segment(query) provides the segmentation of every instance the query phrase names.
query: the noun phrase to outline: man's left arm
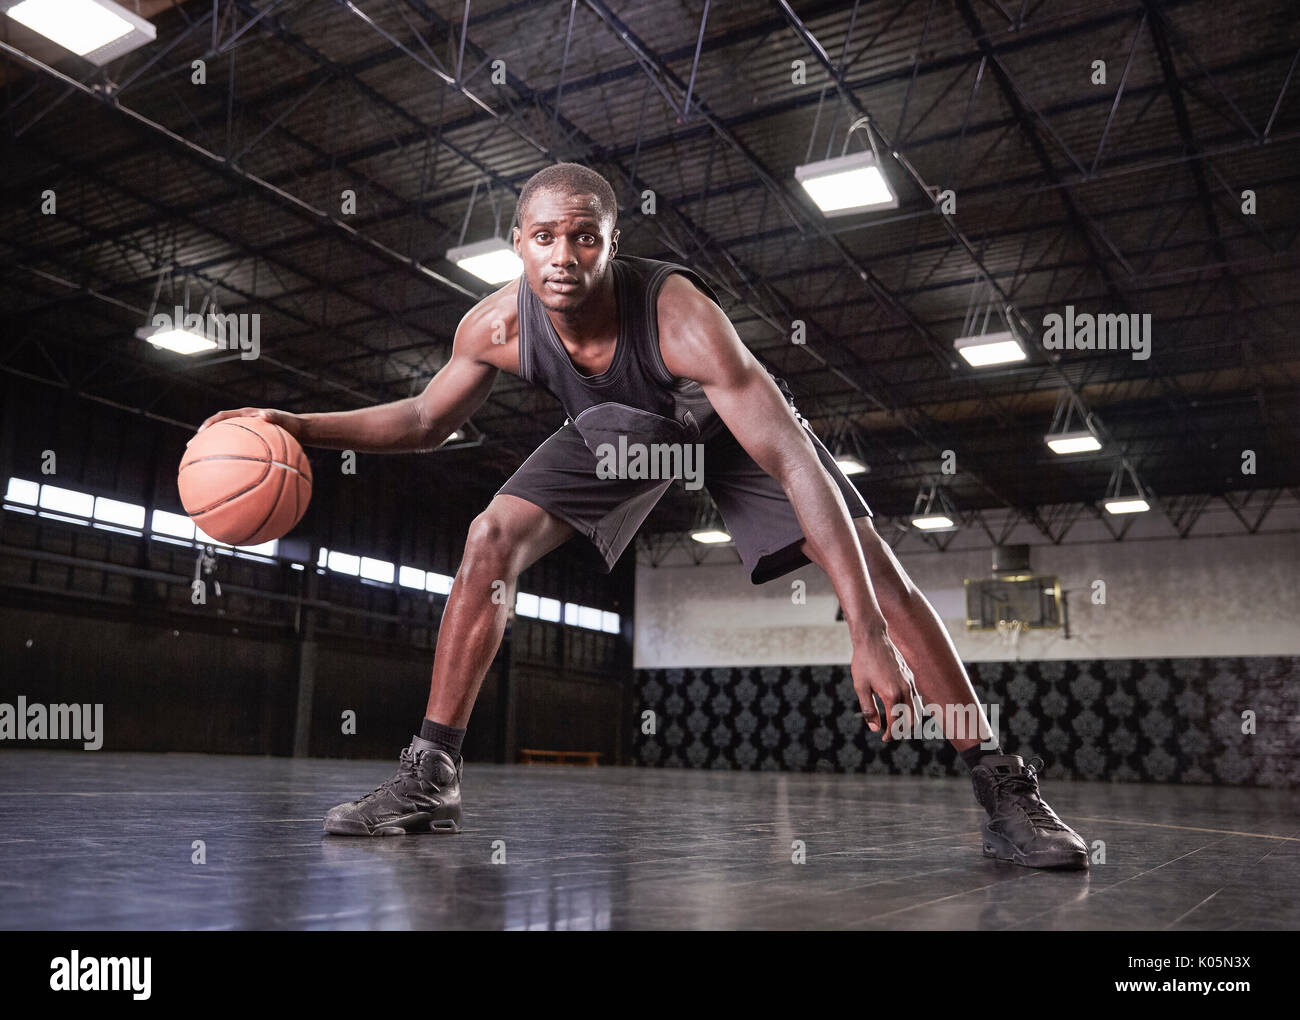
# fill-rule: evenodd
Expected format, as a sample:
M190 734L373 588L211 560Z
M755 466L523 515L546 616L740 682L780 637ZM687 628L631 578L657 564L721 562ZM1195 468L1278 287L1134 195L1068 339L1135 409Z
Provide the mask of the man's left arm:
M874 689L892 720L896 703L912 708L918 702L910 670L889 638L851 519L839 488L822 466L812 442L774 382L743 343L724 312L685 277L675 273L665 281L657 303L661 355L670 374L699 381L714 409L752 459L784 488L811 549L825 568L839 597L854 646L853 680L868 725L888 739L888 721L881 721L870 695Z

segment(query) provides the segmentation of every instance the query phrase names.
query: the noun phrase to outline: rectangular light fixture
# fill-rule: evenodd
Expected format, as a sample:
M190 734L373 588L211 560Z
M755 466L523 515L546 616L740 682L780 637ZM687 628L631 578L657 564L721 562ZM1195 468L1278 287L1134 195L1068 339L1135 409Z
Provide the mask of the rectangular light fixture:
M157 329L151 325L136 330L135 334L138 339L146 341L157 347L185 355L191 355L215 349L219 346L216 341L200 334L176 328Z
M1150 508L1147 501L1139 497L1126 497L1106 500L1103 505L1110 514L1123 514L1147 512Z
M832 217L851 215L871 210L899 208L899 200L876 161L874 153L863 151L795 167L795 177L825 216Z
M29 29L95 64L101 66L156 39L156 29L151 23L111 0L0 0L0 10Z
M39 500L39 506L46 509L71 513L87 518L93 517L94 498L92 494L54 486L47 483L42 485Z
M115 500L100 496L95 498L94 517L98 520L137 529L143 529L145 521L145 507Z
M846 475L852 475L866 473L868 468L852 456L842 456L836 458L836 463Z
M391 585L394 579L395 568L393 563L367 557L360 557L359 574L361 578Z
M360 572L360 556L330 550L328 554L328 567L331 571L358 576Z
M951 518L942 514L928 514L911 517L911 522L914 527L922 530L936 532L957 530L957 526Z
M714 529L706 529L692 532L691 535L692 540L704 544L722 544L732 541L731 536L725 531Z
M495 237L452 248L447 251L446 258L463 270L490 284L500 284L516 278L522 273L523 264L511 245L501 238Z
M1019 362L1027 360L1027 354L1017 338L1009 330L975 336L962 337L954 341L954 349L973 367L984 367Z
M1089 430L1080 430L1050 434L1045 437L1045 442L1054 453L1061 455L1099 451L1103 446L1100 442Z
M14 477L10 477L8 481L7 490L5 494L5 500L34 506L38 504L40 484L35 482Z
M426 575L424 570L405 565L401 565L398 572L398 581L400 586L421 590L425 590L426 580Z

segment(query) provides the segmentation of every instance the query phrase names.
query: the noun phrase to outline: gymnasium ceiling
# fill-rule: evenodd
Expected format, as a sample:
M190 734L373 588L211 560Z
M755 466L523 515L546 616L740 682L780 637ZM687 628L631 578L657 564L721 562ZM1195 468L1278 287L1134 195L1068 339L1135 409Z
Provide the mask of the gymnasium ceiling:
M693 264L716 286L740 335L769 368L786 378L824 441L870 464L858 483L879 515L908 514L919 490L941 482L958 510L1098 504L1120 462L1166 507L1246 489L1293 499L1300 481L1298 286L1300 282L1300 12L1291 0L1224 4L1216 0L904 0L822 3L686 0L542 2L392 0L140 3L158 31L155 43L98 70L0 17L4 147L0 239L5 316L0 368L170 422L190 429L216 409L249 405L300 411L345 410L413 395L446 360L456 322L490 288L444 260L446 248L508 230L520 187L553 160L579 160L605 173L619 195L623 252ZM1051 311L1152 315L1152 353L1030 350L1026 364L978 371L958 362L952 348L972 310L1010 305L1032 341ZM429 468L457 481L457 499L484 500L563 417L552 397L504 374L472 424L479 445L427 454ZM900 208L827 220L794 183L794 166L843 151L850 122L871 117ZM227 352L185 360L134 339L155 297L168 308L188 285L192 304L213 297L226 312L260 312L262 358L246 362ZM1042 442L1063 396L1093 415L1110 443L1101 454L1060 460ZM681 532L699 509L679 486L651 516L651 531ZM932 195L953 190L956 214L940 214ZM790 343L791 320L807 322L806 344ZM640 214L643 190L656 192L657 215ZM356 214L340 214L342 190L356 191ZM57 215L41 215L44 190L56 190ZM1242 475L1242 450L1256 451L1256 474ZM192 61L205 60L207 84L192 84ZM944 450L955 451L957 474L941 473ZM491 82L494 60L504 60L505 84ZM1256 213L1243 214L1243 191L1254 191Z

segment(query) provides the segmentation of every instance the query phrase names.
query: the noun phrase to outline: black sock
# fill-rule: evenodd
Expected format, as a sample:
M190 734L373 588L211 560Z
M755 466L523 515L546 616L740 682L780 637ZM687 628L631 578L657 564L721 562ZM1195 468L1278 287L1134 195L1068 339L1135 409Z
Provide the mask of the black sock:
M466 729L458 729L443 725L426 718L422 722L418 736L440 750L446 752L453 760L459 755Z
M959 755L969 768L967 769L973 769L985 755L1003 755L1004 753L1000 745L993 749L983 749L979 743L965 750L959 752Z

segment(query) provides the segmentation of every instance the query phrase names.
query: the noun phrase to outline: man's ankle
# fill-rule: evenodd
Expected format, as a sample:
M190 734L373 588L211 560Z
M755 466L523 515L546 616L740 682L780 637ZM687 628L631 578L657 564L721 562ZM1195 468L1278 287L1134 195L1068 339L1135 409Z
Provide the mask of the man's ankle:
M1000 756L1004 754L1000 744L993 749L985 749L979 743L957 753L965 763L970 771L974 769L984 757L992 755Z
M467 731L443 725L426 717L422 722L419 734L414 739L420 743L413 743L417 750L434 748L445 752L454 760L460 755L463 739Z

